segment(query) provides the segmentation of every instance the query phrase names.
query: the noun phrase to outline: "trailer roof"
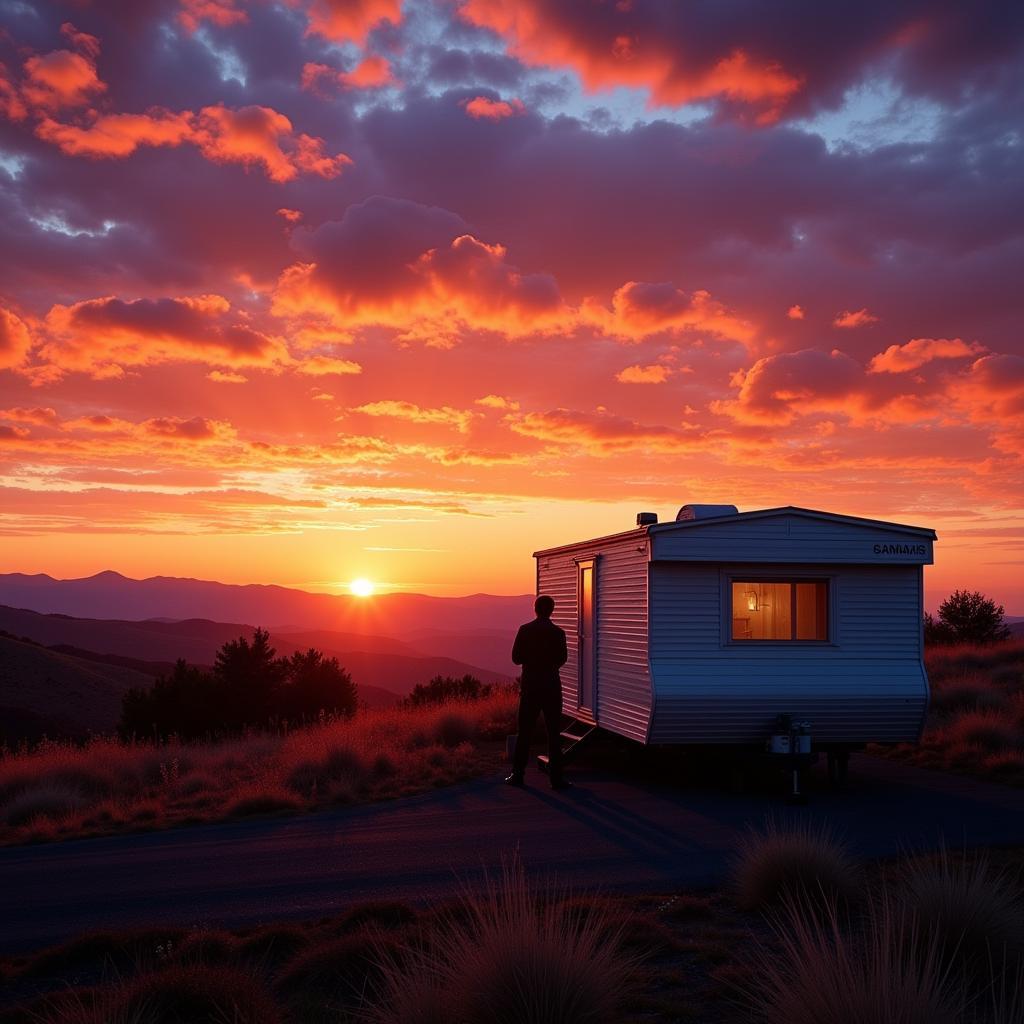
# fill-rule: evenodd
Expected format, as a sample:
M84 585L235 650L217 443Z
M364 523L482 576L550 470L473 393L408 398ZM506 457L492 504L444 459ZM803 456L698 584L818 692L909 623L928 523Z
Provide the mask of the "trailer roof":
M863 526L871 526L916 535L932 540L938 539L934 529L861 517L852 516L793 506L779 507L691 520L675 521L654 524L595 538L586 539L535 551L532 556L537 557L578 547L655 533L697 528L718 523L766 518L783 514L794 514L804 517Z

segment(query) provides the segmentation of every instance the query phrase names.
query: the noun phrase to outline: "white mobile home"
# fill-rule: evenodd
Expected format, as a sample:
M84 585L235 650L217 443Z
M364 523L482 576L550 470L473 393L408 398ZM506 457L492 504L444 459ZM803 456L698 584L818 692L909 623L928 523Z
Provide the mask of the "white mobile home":
M640 513L635 530L536 552L537 592L551 595L556 603L553 620L566 631L570 658L562 673L565 714L646 744L764 744L782 713L809 721L815 749L839 749L869 742L914 741L919 737L928 703L928 684L923 662L923 565L933 563L934 530L792 507L738 513L734 506L686 505L674 522L658 524L653 513Z

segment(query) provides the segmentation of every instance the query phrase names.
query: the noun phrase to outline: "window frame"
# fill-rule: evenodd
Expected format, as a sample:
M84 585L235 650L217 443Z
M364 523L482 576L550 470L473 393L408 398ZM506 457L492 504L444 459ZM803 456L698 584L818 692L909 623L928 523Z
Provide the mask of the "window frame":
M836 598L835 577L830 574L766 572L751 572L729 570L722 573L723 609L722 626L723 646L746 648L781 648L834 647L838 646L835 612ZM770 584L825 584L826 606L826 639L797 639L794 635L787 639L745 639L733 637L733 588L735 583ZM796 627L795 605L796 593L795 588L791 592L791 631L795 633Z

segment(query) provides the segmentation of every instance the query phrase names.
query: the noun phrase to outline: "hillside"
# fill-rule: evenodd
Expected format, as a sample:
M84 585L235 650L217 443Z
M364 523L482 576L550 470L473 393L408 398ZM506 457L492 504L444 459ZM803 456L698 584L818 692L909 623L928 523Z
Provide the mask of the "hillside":
M153 678L129 668L87 661L18 640L0 636L0 739L10 743L22 738L38 738L41 734L80 736L88 732L110 730L119 719L122 693L133 686L150 686Z
M219 646L242 635L251 636L255 626L239 622L226 623L195 618L176 623L77 618L64 615L48 614L0 606L0 630L52 647L65 644L81 652L77 657L118 656L150 663L172 663L180 657L193 664L211 666ZM374 688L404 697L415 685L437 675L459 675L470 673L487 682L499 682L514 675L511 662L507 672L498 672L445 656L421 654L411 646L393 638L326 631L280 634L270 631L277 653L284 655L314 647L335 658L349 671L368 704L386 703L387 695L373 692Z
M367 598L316 593L272 585L231 585L208 581L167 577L134 580L108 570L82 579L58 580L46 575L0 574L0 604L42 612L87 617L101 609L108 618L135 621L153 619L229 621L312 630L326 629L364 635L404 638L415 630L435 630L464 634L483 629L506 633L531 616L532 596L507 596L477 595L455 598L393 593Z

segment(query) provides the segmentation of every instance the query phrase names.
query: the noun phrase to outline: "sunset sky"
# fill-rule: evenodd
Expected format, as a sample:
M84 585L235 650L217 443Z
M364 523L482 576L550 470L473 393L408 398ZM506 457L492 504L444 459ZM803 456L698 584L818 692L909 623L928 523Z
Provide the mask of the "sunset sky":
M957 585L981 589L1024 616L1024 4L978 2L742 3L659 0L72 0L43 3L0 0L0 570L79 576L105 569L328 589L361 576L384 588L446 595L532 591L533 549L628 528L641 509L671 518L683 502L730 502L745 510L791 504L936 528L938 565L926 571L929 607Z

